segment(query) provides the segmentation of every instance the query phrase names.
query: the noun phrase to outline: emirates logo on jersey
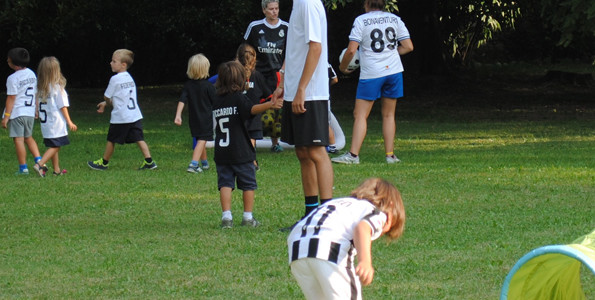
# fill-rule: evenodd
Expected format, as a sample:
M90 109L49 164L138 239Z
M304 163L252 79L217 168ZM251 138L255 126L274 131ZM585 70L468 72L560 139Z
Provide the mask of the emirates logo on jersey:
M285 33L283 29L282 28L279 32L279 37L283 38L285 35Z

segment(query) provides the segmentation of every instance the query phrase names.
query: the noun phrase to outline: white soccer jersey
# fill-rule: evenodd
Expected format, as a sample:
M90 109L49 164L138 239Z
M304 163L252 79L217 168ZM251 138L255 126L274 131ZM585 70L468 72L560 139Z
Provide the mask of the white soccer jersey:
M402 21L399 17L391 13L380 11L372 11L359 16L355 19L352 30L349 36L349 41L354 41L359 43L360 64L360 79L367 79L378 78L398 73L403 72L403 66L399 54L397 50L398 42L410 38L409 32Z
M372 241L381 236L383 227L387 221L387 215L380 211L371 203L366 200L360 200L353 198L339 198L327 202L319 207L295 225L288 237L289 263L300 258L310 257L329 261L345 267L352 267L356 250L353 244L353 236L355 227L363 220L369 223L372 231Z
M60 110L64 107L69 107L69 100L66 91L58 85L56 85L51 88L46 102L45 103L39 99L39 117L43 138L47 139L63 137L68 135L66 119Z
M36 92L37 80L35 73L27 67L26 69L19 70L10 75L7 79L6 85L7 87L7 95L11 96L16 94L14 105L11 114L10 119L14 119L21 116L26 116L35 117L36 101L35 96Z
M110 124L122 124L135 122L143 118L142 114L138 105L136 87L134 80L128 72L121 72L111 77L109 84L104 94L104 96L111 99L113 108L111 114Z
M328 63L327 22L324 7L320 0L294 0L289 23L285 63L284 100L289 101L293 101L298 87L299 80L302 75L309 46L309 42L314 42L321 43L322 51L315 71L306 89L305 96L305 101L320 100L329 100L328 72L327 69Z

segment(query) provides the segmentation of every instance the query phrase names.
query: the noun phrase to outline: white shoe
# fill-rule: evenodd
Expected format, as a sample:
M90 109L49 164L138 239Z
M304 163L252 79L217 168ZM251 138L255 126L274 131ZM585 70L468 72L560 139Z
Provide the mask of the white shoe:
M388 164L392 164L401 162L402 161L398 158L397 158L394 154L390 156L386 156L386 161Z
M332 162L344 164L359 164L359 156L354 157L348 152L342 155L331 159Z

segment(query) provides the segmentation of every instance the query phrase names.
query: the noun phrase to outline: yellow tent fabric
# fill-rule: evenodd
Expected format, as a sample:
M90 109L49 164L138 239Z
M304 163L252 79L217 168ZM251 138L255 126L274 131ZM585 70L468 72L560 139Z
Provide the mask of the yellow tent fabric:
M551 245L535 249L521 258L511 270L505 280L501 293L501 300L509 299L514 300L530 300L534 299L543 300L550 299L554 300L571 299L581 300L585 299L580 280L580 268L583 263L595 276L595 230L568 245Z

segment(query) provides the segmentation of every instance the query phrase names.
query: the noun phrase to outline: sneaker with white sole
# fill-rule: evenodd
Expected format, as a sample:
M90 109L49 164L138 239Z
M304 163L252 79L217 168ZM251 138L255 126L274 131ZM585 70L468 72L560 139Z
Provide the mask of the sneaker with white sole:
M108 168L108 164L104 164L102 158L99 159L95 161L89 161L88 164L89 167L95 170L107 170Z
M390 156L386 156L386 161L388 164L392 164L401 162L402 161L398 158L397 158L394 154Z
M224 229L231 229L233 226L233 220L231 219L222 219L221 224L221 228Z
M140 170L147 170L156 169L157 167L157 166L155 162L156 161L152 161L151 163L147 163L144 159L142 165L137 169Z
M241 223L241 226L253 227L257 227L260 226L260 222L253 218L251 219L243 219Z
M197 165L196 166L192 165L189 165L187 169L187 172L190 173L201 173L203 172L202 168Z
M335 163L348 164L359 164L359 156L354 157L348 152L340 156L333 158L331 158L331 161Z

